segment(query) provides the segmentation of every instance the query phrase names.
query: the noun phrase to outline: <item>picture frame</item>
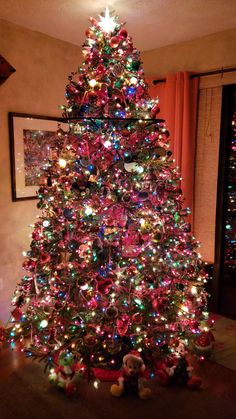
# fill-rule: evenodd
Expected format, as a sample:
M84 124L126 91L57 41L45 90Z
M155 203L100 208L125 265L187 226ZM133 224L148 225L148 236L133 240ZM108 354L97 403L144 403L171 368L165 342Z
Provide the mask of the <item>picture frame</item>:
M50 158L56 134L59 128L68 131L69 123L63 123L63 118L52 117L37 115L25 114L9 112L9 135L11 168L12 202L33 199L37 199L37 192L41 175L46 163Z

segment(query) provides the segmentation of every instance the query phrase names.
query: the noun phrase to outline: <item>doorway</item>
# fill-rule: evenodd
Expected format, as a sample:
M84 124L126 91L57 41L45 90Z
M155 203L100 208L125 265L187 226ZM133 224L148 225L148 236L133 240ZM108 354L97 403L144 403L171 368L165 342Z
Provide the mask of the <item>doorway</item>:
M217 199L216 222L215 253L215 261L214 265L212 299L214 303L214 311L231 318L236 319L236 84L223 86L222 102L221 125L219 159L218 180Z

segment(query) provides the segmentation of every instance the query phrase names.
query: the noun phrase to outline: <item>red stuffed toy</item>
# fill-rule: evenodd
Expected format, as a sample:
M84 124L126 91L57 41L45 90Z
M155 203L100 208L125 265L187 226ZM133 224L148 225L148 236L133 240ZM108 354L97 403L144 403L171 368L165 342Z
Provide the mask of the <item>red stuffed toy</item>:
M193 375L193 368L188 362L186 358L187 350L186 352L184 341L177 341L175 351L170 357L169 356L158 371L157 369L156 375L162 385L168 385L169 383L186 385L189 389L196 389L201 386L202 382L201 378Z
M140 399L145 400L151 397L151 392L150 388L146 387L146 379L144 378L144 374L145 366L143 361L138 351L131 351L130 353L124 356L123 361L123 367L121 371L120 377L118 379L118 384L113 384L111 387L111 394L116 397L120 397L123 393L138 393Z

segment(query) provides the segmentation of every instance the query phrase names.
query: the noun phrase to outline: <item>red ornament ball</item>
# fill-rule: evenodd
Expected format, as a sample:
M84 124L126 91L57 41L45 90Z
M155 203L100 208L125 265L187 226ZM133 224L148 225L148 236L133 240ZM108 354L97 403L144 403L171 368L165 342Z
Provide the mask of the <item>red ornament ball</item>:
M93 35L93 31L91 29L87 29L85 32L86 37L91 38Z
M110 46L113 48L117 48L119 46L120 42L120 38L116 37L112 37L110 40Z
M98 23L96 19L92 17L90 19L91 23L93 26L97 26Z
M49 263L51 259L50 255L48 253L44 252L43 252L40 257L40 262L44 264L45 263Z
M123 38L127 38L128 34L126 30L125 29L121 29L119 32L119 36Z
M16 307L11 313L12 317L16 320L14 321L20 321L21 317L22 317L23 313L19 307Z
M26 259L23 263L23 265L22 265L24 269L31 271L35 271L34 270L36 266L36 262L34 260L30 259Z
M106 72L106 68L103 64L99 64L97 67L97 74L100 75L104 74Z
M94 298L92 298L88 303L89 308L93 310L97 308L97 304L98 306L96 299Z

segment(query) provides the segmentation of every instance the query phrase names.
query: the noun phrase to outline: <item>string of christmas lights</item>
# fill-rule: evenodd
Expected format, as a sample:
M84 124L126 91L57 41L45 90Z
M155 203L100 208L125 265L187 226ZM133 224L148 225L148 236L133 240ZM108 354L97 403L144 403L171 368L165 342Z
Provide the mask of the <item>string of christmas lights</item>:
M115 16L106 11L99 21L91 18L91 26L86 32L86 40L83 46L84 62L77 72L71 74L66 89L67 105L62 107L64 120L68 120L70 127L68 132L58 129L56 146L50 150L51 156L42 184L38 191L40 215L33 228L31 245L23 264L26 273L18 285L14 297L9 340L13 347L18 340L29 355L45 359L47 364L80 365L80 370L88 374L95 367L120 369L123 355L133 349L139 351L152 371L157 358L172 351L171 341L180 337L190 349L202 332L202 326L208 320L204 287L206 275L198 249L199 244L190 232L190 227L185 218L189 211L185 206L179 185L179 173L173 165L169 143L169 134L163 121L156 119L159 111L158 100L150 99L142 68L139 51L133 46L131 38Z

